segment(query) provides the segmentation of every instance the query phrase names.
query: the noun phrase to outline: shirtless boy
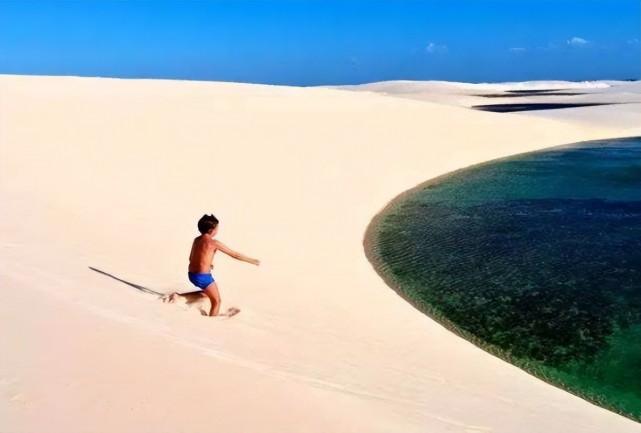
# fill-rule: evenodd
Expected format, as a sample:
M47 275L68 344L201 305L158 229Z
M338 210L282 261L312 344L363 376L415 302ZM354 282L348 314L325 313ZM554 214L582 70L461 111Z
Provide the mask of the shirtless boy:
M218 316L221 302L218 287L211 273L213 266L213 259L216 252L220 251L234 258L257 266L261 263L258 260L248 257L231 249L217 240L213 239L216 235L218 231L218 219L213 215L205 215L198 221L198 229L201 235L194 239L189 259L188 278L194 285L203 290L199 291L179 294L175 293L170 296L169 301L174 302L180 296L190 297L207 295L211 302L211 308L208 316ZM226 315L233 315L240 311L235 309L230 309Z

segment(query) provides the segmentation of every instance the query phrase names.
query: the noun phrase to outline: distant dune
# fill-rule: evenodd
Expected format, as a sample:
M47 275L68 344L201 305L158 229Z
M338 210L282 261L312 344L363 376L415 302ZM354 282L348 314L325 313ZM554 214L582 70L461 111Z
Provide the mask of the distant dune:
M334 88L345 90L373 92L386 95L465 107L480 107L491 104L499 106L494 110L488 107L487 111L518 112L519 114L566 121L589 126L615 127L622 130L639 128L639 113L641 113L641 81L604 81L582 82L552 81L535 81L515 83L455 83L436 81L419 82L409 81L391 81L353 86L338 86ZM604 104L624 104L616 109L598 107ZM550 108L544 109L536 104L549 104ZM529 110L521 108L528 105L532 105ZM577 104L569 109L566 104ZM563 108L562 112L555 109ZM508 105L515 105L512 109Z

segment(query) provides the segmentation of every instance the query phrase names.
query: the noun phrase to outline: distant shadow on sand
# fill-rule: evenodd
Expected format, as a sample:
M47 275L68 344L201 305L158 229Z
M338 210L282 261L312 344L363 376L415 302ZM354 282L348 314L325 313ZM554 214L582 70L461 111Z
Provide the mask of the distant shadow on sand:
M109 277L128 285L140 291L145 293L152 294L160 296L165 296L164 293L157 292L153 290L143 286L126 281L98 269L88 266L91 270Z

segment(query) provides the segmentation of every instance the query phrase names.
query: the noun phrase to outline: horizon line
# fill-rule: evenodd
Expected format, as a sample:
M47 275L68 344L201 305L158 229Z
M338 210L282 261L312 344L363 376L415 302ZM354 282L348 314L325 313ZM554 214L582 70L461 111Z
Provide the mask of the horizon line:
M589 80L573 80L549 78L545 79L535 79L516 81L451 81L440 79L412 80L399 78L399 79L384 80L345 84L328 84L308 85L278 84L259 82L224 80L196 79L164 77L132 77L110 76L88 75L24 73L8 73L0 72L0 76L14 76L47 77L84 78L124 80L169 81L202 82L258 85L268 86L306 88L309 87L325 87L356 86L372 84L396 82L412 82L416 83L425 82L437 82L471 84L501 84L516 83L539 82L558 82L579 83L600 82L607 81L630 82L641 81L641 78L604 78Z

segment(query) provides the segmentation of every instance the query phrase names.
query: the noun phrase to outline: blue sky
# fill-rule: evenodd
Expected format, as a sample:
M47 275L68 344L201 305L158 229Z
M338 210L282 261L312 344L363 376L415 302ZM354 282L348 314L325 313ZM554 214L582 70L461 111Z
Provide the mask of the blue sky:
M67 75L231 81L304 86L309 85L352 84L388 80L436 80L486 82L555 79L575 81L601 79L638 79L641 75L641 2L637 0L557 0L342 1L40 1L4 1L0 2L0 74Z

